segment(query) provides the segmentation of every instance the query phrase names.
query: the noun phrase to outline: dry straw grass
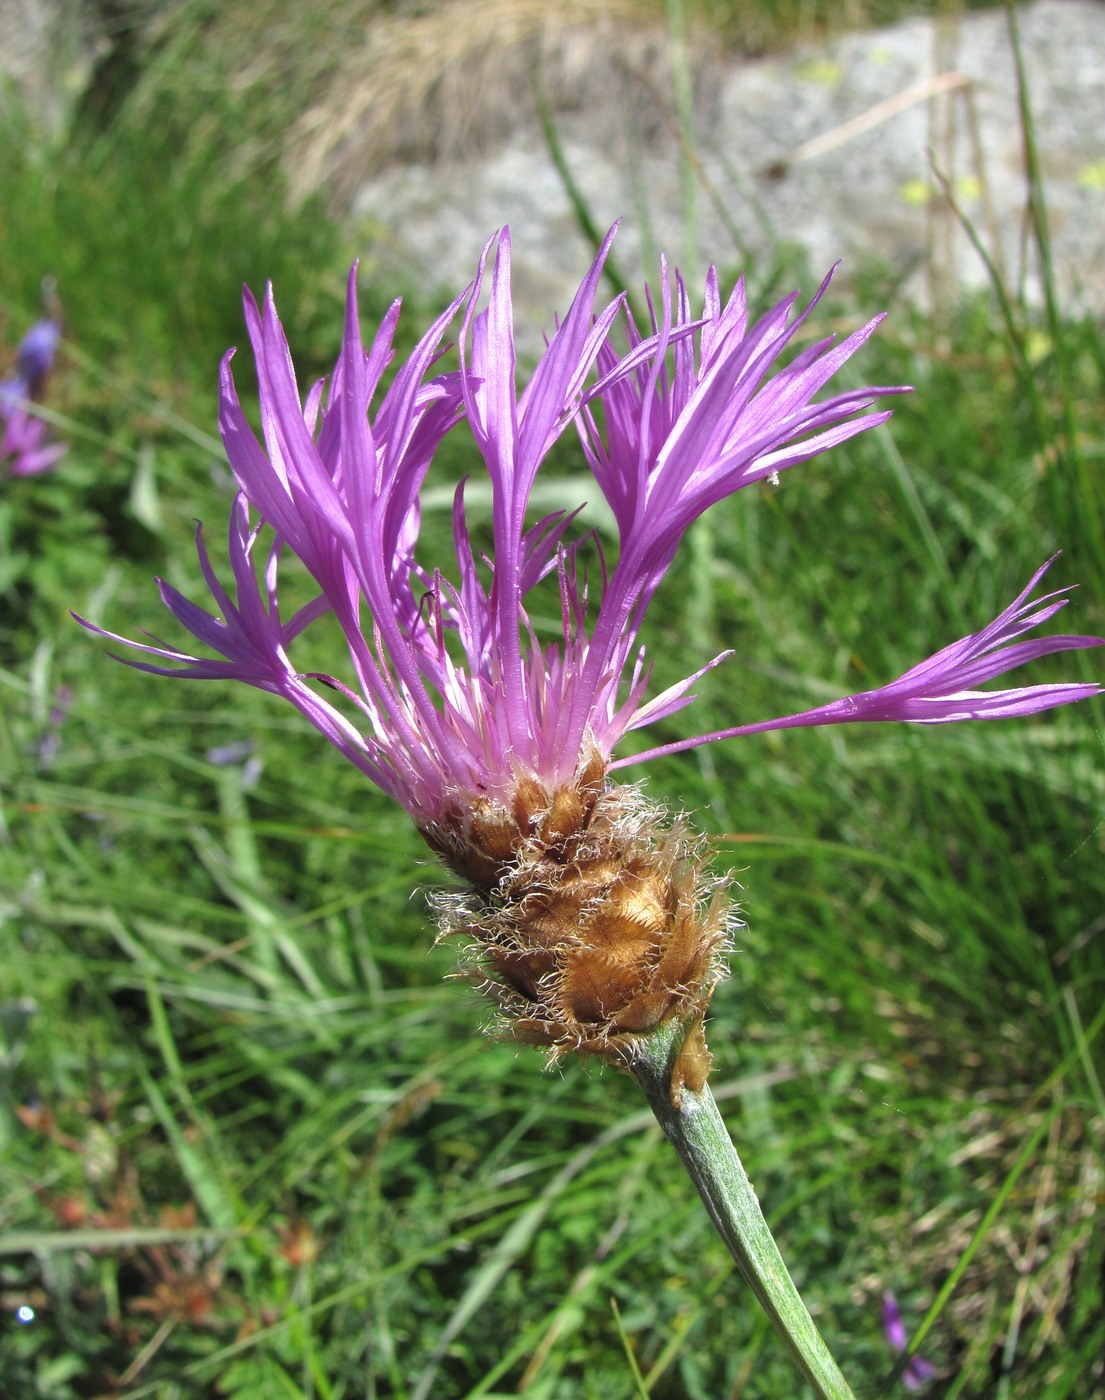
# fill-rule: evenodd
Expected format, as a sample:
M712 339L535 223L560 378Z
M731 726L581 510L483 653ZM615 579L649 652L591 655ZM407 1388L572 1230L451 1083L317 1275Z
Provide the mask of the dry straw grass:
M602 90L604 111L614 107L624 120L656 123L647 86L671 71L664 0L441 0L419 6L382 4L380 0L330 0L324 12L280 0L224 0L214 9L206 0L187 0L164 11L147 36L154 54L131 112L142 110L166 84L193 93L208 91L214 99L230 96L245 113L229 163L280 161L296 203L321 190L341 209L364 181L395 162L456 160L519 128L537 130L534 81L555 112L581 107Z
M360 42L339 53L328 81L291 128L287 163L293 197L300 198L325 184L341 201L362 179L396 160L453 160L532 120L534 74L539 71L547 99L558 108L578 106L596 83L624 83L626 54L642 59L664 41L656 9L637 0L567 0L552 6L544 0L449 0L430 11L414 16L383 16L365 26Z

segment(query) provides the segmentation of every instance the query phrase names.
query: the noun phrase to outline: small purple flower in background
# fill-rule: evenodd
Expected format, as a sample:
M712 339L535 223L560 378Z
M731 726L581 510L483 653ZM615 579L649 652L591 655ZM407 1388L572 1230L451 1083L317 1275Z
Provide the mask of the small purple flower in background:
M42 391L61 340L61 330L57 322L51 319L43 319L34 324L22 341L17 353L16 378L24 383L27 397L35 396Z
M218 610L211 614L162 581L162 602L214 658L102 633L157 660L128 663L159 675L239 680L288 699L362 772L407 809L427 842L472 889L443 913L446 927L477 934L485 983L521 1036L561 1051L580 1048L625 1062L636 1038L675 1016L698 1022L719 976L728 917L716 886L703 879L699 845L635 791L607 781L616 768L716 740L776 728L891 720L934 723L1032 714L1098 693L1096 684L1053 684L979 692L978 685L1049 652L1100 645L1100 638L1069 636L1022 638L1065 606L1064 590L1027 603L1046 566L998 619L884 686L815 709L669 743L634 757L614 758L621 737L690 705L692 684L731 652L650 698L650 669L638 640L650 604L689 526L715 503L886 420L875 399L903 388L863 388L815 398L882 320L879 316L844 340L820 339L778 365L829 284L795 317L796 295L750 323L741 282L724 305L712 268L698 318L682 278L665 266L643 332L620 297L595 313L594 304L612 230L524 389L516 387L508 230L487 243L474 281L428 330L370 414L391 350L400 305L393 304L367 350L361 343L354 275L349 280L343 349L331 379L301 396L270 290L261 309L247 292L244 309L259 376L263 446L247 423L224 360L219 427L239 488L228 533L234 595L220 583L198 530L199 563ZM439 443L463 425L474 439L491 479L493 554L477 554L469 538L462 482L454 495L452 572L417 557L421 490ZM572 426L618 528L618 559L610 565L593 536L567 541L577 511L526 522L533 482L554 442ZM298 671L290 657L300 633L324 619L338 623L348 648L352 681ZM277 576L285 549L302 561L319 591L289 618L280 611ZM542 580L559 589L561 635L541 640L527 610ZM459 371L435 373L448 324L460 313ZM587 581L580 551L585 544L598 554L597 580ZM490 258L495 257L487 309L476 311ZM685 1082L703 1081L708 1062L702 1049Z
M33 325L19 346L14 373L0 383L0 420L3 430L0 440L0 463L10 458L9 476L35 475L50 469L66 449L64 444L47 444L47 424L27 408L31 401L41 395L52 366L61 337L60 325L54 319L43 319Z
M235 769L242 792L254 790L262 775L264 766L263 759L255 752L253 742L247 739L211 747L205 753L206 760L219 768Z
M75 698L72 688L67 685L61 685L55 692L52 705L47 717L43 731L29 747L29 751L43 768L49 768L63 749L62 729Z
M883 1295L883 1305L882 1316L884 1333L889 1344L899 1357L907 1351L908 1340L897 1300L892 1291L886 1290ZM908 1390L916 1391L935 1374L936 1367L921 1355L914 1355L909 1358L901 1378Z

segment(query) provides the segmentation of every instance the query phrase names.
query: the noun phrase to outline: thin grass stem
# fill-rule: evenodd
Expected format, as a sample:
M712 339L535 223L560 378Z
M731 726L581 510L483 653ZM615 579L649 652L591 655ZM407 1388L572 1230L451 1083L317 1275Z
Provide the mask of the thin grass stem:
M684 242L684 273L689 283L694 284L698 280L699 239L696 168L687 153L695 150L693 88L689 56L685 0L666 0L675 105L680 147L680 181Z
M854 1400L854 1396L815 1325L785 1265L708 1085L697 1093L685 1087L674 1094L674 1073L687 1026L671 1021L643 1040L632 1070L664 1132L680 1156L710 1216L742 1274L820 1400Z
M1080 433L1074 394L1069 339L1061 312L1051 245L1050 229L1026 67L1015 5L1007 0L1005 6L1010 44L1016 71L1018 110L1021 126L1030 224L1037 251L1048 329L1055 358L1058 394L1065 433L1054 443L1068 463L1078 494L1077 513L1084 518L1086 539L1090 542L1099 568L1105 573L1105 539L1097 484L1080 449ZM1054 476L1058 489L1057 511L1061 524L1076 523L1069 513L1069 482L1066 474Z

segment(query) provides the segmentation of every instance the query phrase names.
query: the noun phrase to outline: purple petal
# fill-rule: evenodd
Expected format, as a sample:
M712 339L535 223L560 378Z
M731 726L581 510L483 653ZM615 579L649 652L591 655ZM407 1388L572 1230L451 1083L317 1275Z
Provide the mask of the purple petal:
M1014 602L982 630L948 646L886 686L790 716L726 729L653 749L644 754L612 763L612 769L731 737L777 729L871 721L901 721L932 724L972 719L994 719L1029 715L1094 696L1102 690L1096 683L1049 684L984 692L969 688L978 682L995 677L1039 657L1061 651L1105 645L1105 639L1088 636L1049 636L1011 645L1012 640L1046 620L1069 601L1062 590L1030 604L1025 601L1054 559L1044 563ZM1061 601L1039 607L1054 597Z
M709 507L742 487L803 461L885 420L874 400L902 389L863 388L816 398L875 329L878 317L840 342L825 337L789 353L829 282L796 317L794 295L750 325L742 283L723 305L715 270L707 275L702 316L695 319L685 281L662 264L658 296L648 293L648 333L639 330L620 299L594 307L612 229L523 391L517 387L507 229L483 249L475 280L435 322L405 359L394 365L399 303L393 303L366 349L359 326L355 266L349 276L342 350L328 383L314 384L303 401L270 288L260 307L247 292L243 306L260 388L260 436L246 422L226 357L221 370L220 430L239 488L228 533L229 586L221 580L197 531L198 562L214 612L162 583L163 604L212 658L113 636L138 653L137 668L195 679L232 678L286 697L346 756L421 821L432 821L458 793L509 796L523 771L551 785L571 781L584 745L595 743L608 761L623 734L677 712L692 701L691 687L720 657L648 700L650 668L637 634L686 528ZM1033 712L1096 693L1096 685L1045 685L985 693L976 687L1040 655L1098 644L1096 638L1028 636L1067 602L1061 593L1027 602L1040 575L990 627L939 652L889 685L782 719L742 726L655 749L644 758L759 729L885 718L927 723ZM422 488L438 447L465 420L481 455L491 484L493 554L474 550L460 486L452 504L453 571L419 556ZM573 504L528 524L531 489L552 444L575 421L595 480L616 521L620 545L612 568L595 540L596 579L589 585ZM296 672L289 653L305 629L325 618L340 629L348 648L348 679ZM17 440L24 468L42 459L42 424L27 419L10 388L3 403L6 442ZM288 552L298 557L316 590L287 620L279 605L280 567ZM557 571L562 633L553 645L536 635L546 603L527 611L534 590ZM448 327L460 312L459 370L438 372ZM626 341L620 355L611 341L619 317ZM477 309L490 263L489 303Z

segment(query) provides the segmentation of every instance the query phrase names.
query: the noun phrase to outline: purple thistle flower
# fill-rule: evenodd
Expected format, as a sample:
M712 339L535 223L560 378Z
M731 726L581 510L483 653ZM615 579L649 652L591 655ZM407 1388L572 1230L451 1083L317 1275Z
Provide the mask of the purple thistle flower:
M0 419L4 428L0 438L0 462L10 458L9 476L36 475L50 468L66 450L65 444L47 444L47 424L28 409L29 402L42 392L61 338L60 326L53 320L43 319L33 325L19 346L15 374L0 382Z
M425 839L469 888L438 904L442 930L476 938L475 972L518 1036L560 1052L577 1049L632 1067L643 1037L674 1018L685 1031L672 1092L703 1087L710 1065L700 1023L724 964L720 955L731 919L695 839L635 789L606 782L616 767L744 732L862 720L934 722L1032 713L1098 692L1091 683L978 692L974 687L1042 654L1100 643L1092 637L1021 638L1065 605L1061 593L1026 602L1044 570L996 621L881 688L798 714L674 742L632 759L613 757L621 737L687 706L696 679L731 653L650 697L650 668L638 640L649 605L689 525L714 504L886 419L874 400L901 388L867 388L815 398L878 325L878 317L840 343L824 338L777 365L826 288L795 318L793 296L750 325L741 284L723 307L712 270L697 319L682 279L662 267L659 298L642 333L620 297L596 312L595 298L612 230L524 389L517 389L510 288L510 238L506 229L486 244L474 281L429 329L379 398L399 313L394 303L367 350L360 339L354 269L349 278L343 347L332 377L301 396L270 290L261 308L245 293L246 321L258 370L263 443L250 430L224 359L219 427L239 488L231 515L228 545L232 590L219 580L197 528L199 563L216 608L210 613L162 581L162 601L211 657L100 632L152 658L128 663L155 674L239 680L288 699L360 770L407 809ZM477 555L468 532L463 481L454 494L452 570L419 561L420 493L438 446L463 424L472 435L491 479L493 554ZM527 524L532 487L552 445L573 427L619 531L618 559L609 565L596 541L600 576L591 590L568 532L577 512L559 511ZM352 681L297 670L290 655L304 629L332 616L347 643ZM285 550L300 559L318 592L288 617L279 604L278 575ZM543 580L560 589L561 635L552 645L539 640L528 609ZM443 336L459 313L459 370L442 371ZM621 354L610 340L619 320L626 336Z
M884 1335L895 1353L901 1356L908 1349L908 1339L894 1292L886 1290L883 1295L883 1308L882 1312ZM921 1355L913 1355L909 1359L902 1373L902 1381L909 1390L916 1391L936 1373L936 1367Z
M226 357L222 373L220 431L239 486L228 542L235 597L218 581L198 531L199 561L219 613L212 616L163 582L160 593L170 611L218 660L104 634L171 664L130 663L157 674L237 679L288 698L358 767L426 826L458 796L507 802L520 780L531 776L551 792L565 786L594 749L607 769L741 734L777 728L882 720L934 723L1030 714L1095 694L1096 684L1055 684L982 692L976 686L1051 651L1100 645L1098 638L1070 636L1018 640L1064 606L1063 591L1026 603L1046 564L1014 603L982 631L946 648L888 685L794 715L733 727L613 760L621 736L682 709L697 678L730 652L655 697L646 698L650 672L637 640L648 606L690 524L714 503L887 419L874 400L902 388L867 388L814 398L878 325L878 317L840 343L820 339L778 370L777 361L820 300L829 278L797 318L793 295L750 326L741 282L724 307L711 269L701 318L693 318L685 283L662 267L659 304L644 335L619 298L595 314L594 302L611 232L524 390L516 389L508 230L486 245L475 281L424 335L371 416L370 403L389 360L400 305L393 304L367 351L360 338L354 272L349 279L344 344L328 388L316 384L302 402L270 290L261 309L247 293L244 306L260 382L263 447L245 421ZM618 562L605 564L593 621L574 546L563 543L573 516L560 511L528 526L525 518L533 481L552 444L572 423L618 527ZM436 447L462 420L474 436L491 478L494 558L478 561L468 535L462 483L454 498L454 577L416 561L420 491ZM288 653L300 631L332 613L347 639L356 684L296 671ZM552 647L538 643L526 609L534 587L555 570L561 595L564 640ZM303 561L320 591L288 620L280 612L276 577L285 548ZM462 307L459 372L434 374L447 326ZM629 348L619 356L610 337L622 317ZM493 251L489 304L476 309ZM273 530L271 546L261 546L261 526Z

